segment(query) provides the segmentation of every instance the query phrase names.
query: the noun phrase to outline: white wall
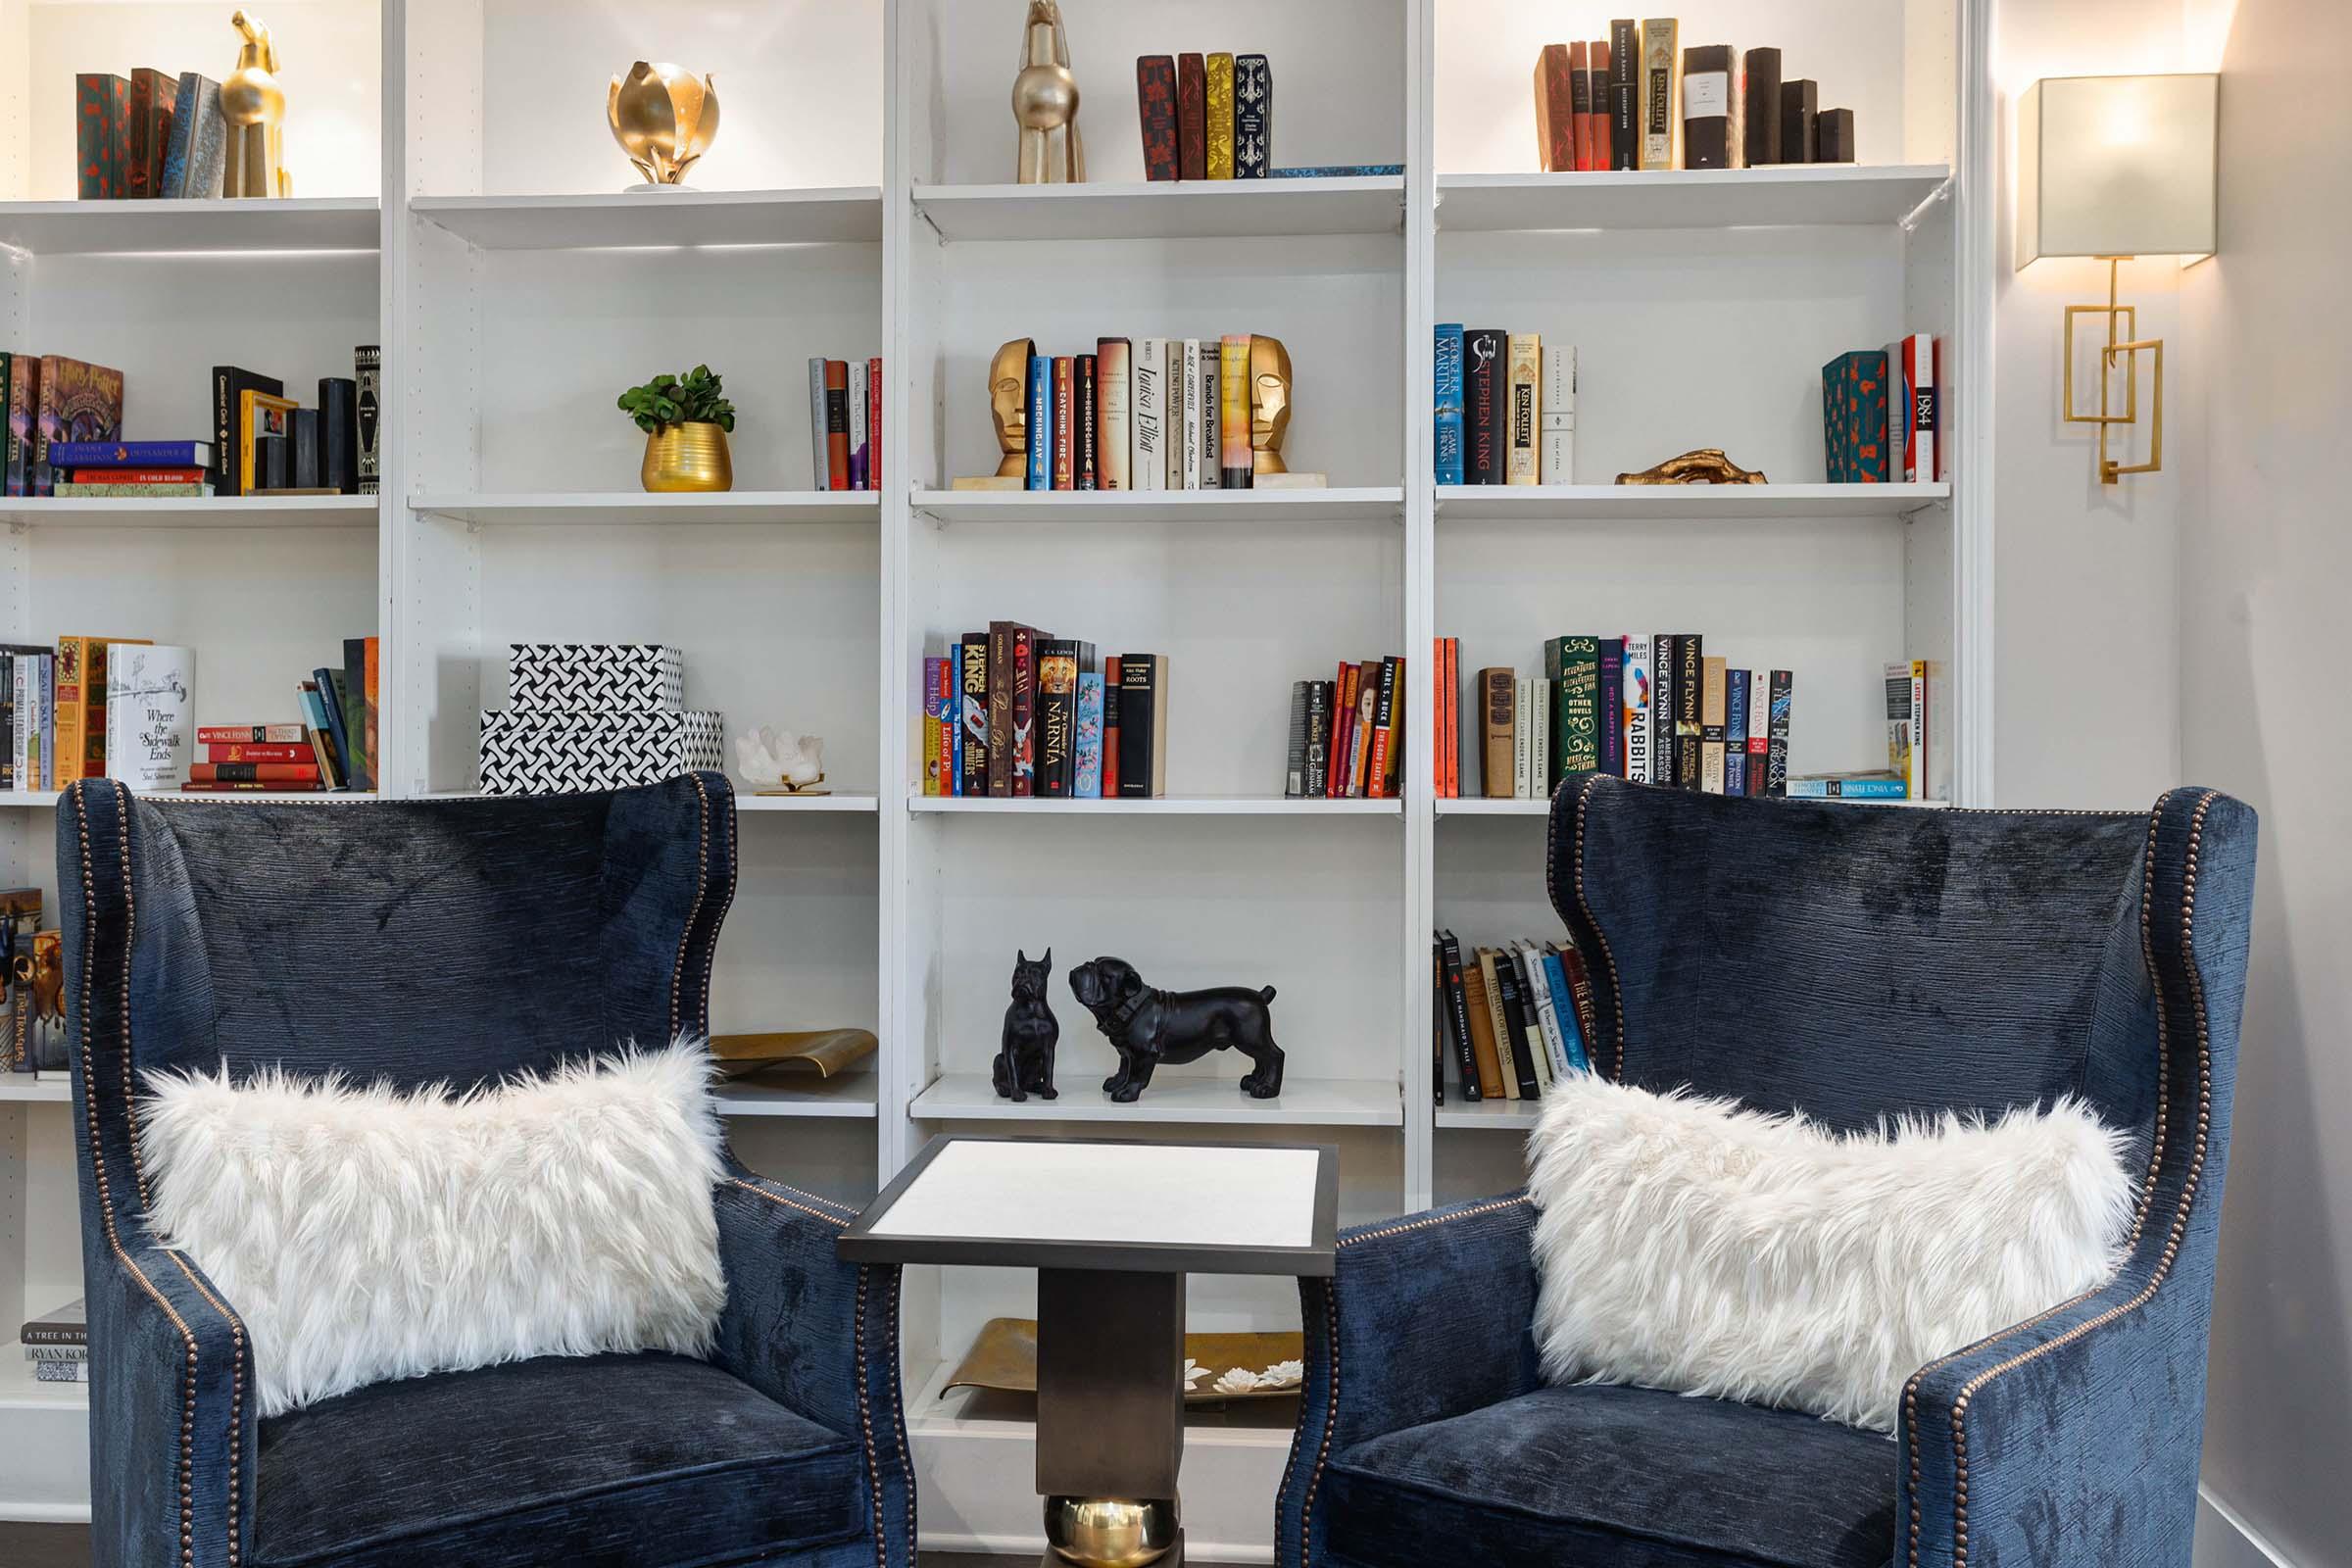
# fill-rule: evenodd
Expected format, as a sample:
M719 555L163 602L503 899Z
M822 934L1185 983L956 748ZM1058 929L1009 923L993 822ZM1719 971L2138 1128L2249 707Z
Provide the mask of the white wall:
M2095 262L2044 260L2020 272L2013 266L2015 101L2034 80L2048 76L2181 70L2179 14L2149 0L2007 0L1999 9L1994 51L2001 178L1994 301L1995 799L2002 806L2129 808L2146 804L2178 780L2180 769L2177 600L2178 519L2183 488L2182 460L2168 456L2168 472L2102 487L2094 473L2093 426L2061 422L2063 307L2105 300L2108 270ZM2178 274L2168 262L2127 264L2123 295L2138 307L2141 334L2178 339Z
M2352 50L2352 15L2340 0L2189 0L2189 44L2223 69L2220 252L2181 276L2181 332L2187 350L2180 519L2180 718L2183 776L2245 798L2263 816L2256 912L2210 1361L2204 1484L2297 1568L2345 1568L2352 1556L2352 1145L2344 1137L2352 1080L2342 1022L2352 1010L2343 954L2352 941L2352 734L2336 715L2352 549L2337 457L2352 397L2352 336L2340 299L2343 259L2352 245L2352 117L2338 88L2341 63Z

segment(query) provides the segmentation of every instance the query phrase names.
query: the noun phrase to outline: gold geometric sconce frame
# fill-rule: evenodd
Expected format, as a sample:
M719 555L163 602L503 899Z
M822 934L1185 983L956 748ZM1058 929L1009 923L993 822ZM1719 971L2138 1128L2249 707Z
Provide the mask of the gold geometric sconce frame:
M2116 484L2122 475L2161 471L2164 417L2164 340L2137 338L2135 307L2118 304L2118 270L2123 257L2106 257L2110 270L2109 299L2105 305L2076 305L2065 307L2063 417L2070 422L2087 422L2098 426L2097 465L2101 483ZM2138 355L2144 350L2151 355L2151 415L2149 456L2145 462L2126 466L2109 457L2108 438L2111 426L2137 424ZM2106 341L2100 348L2099 399L2097 413L2078 412L2075 381L2077 317L2085 315L2105 318ZM2112 408L2112 384L2118 364L2123 366L2125 398L2121 413Z

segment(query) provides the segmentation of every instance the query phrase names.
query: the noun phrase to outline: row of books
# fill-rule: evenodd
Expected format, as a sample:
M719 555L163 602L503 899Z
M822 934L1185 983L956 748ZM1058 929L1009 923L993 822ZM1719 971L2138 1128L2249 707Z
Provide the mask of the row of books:
M51 644L0 644L0 786L25 792L60 788L85 778L122 778L136 788L170 787L188 759L184 724L188 687L193 679L192 653L184 648L158 647L147 640L72 635Z
M1941 340L1930 333L1907 334L1884 350L1850 351L1823 366L1822 384L1826 476L1832 483L1932 482L1949 477L1948 448L1940 440Z
M1577 352L1575 346L1544 346L1539 334L1465 328L1459 323L1442 323L1435 328L1433 471L1439 485L1573 484L1577 387Z
M1445 1103L1448 1065L1458 1093L1465 1101L1540 1099L1555 1080L1592 1069L1588 1044L1592 1038L1592 990L1584 957L1572 943L1525 940L1466 949L1451 930L1436 932L1434 944L1433 1087L1437 1103Z
M1400 775L1405 748L1406 665L1401 656L1387 656L1371 661L1340 663L1336 679L1293 682L1284 794L1286 798L1396 798L1401 795Z
M885 362L879 357L858 361L830 360L815 356L808 361L813 483L815 488L839 491L879 491Z
M82 199L217 198L222 195L229 128L220 110L220 83L198 73L172 74L140 67L127 77L106 73L76 74L74 101L77 198Z
M1077 799L1153 798L1165 795L1169 662L1166 655L1143 653L1099 657L1094 643L1054 637L1013 621L991 621L988 631L963 634L944 657L926 657L923 669L922 792L925 796Z
M1462 725L1457 638L1437 639L1439 723L1435 790L1440 798L1460 798L1465 780L1475 781L1475 795L1491 799L1546 799L1570 772L1600 771L1629 779L1728 795L1781 796L1791 792L1788 764L1792 700L1791 672L1732 669L1723 658L1708 657L1701 634L1635 634L1621 637L1562 636L1545 641L1540 674L1492 665L1477 671L1472 681L1470 725Z
M36 1382L82 1383L88 1381L88 1335L84 1300L77 1298L72 1303L26 1320L20 1328L20 1343Z
M190 764L180 790L187 793L375 791L379 774L379 640L373 636L343 640L343 664L320 666L296 687L302 721L201 725L194 734L204 756Z
M1146 176L1151 181L1265 178L1271 173L1271 73L1266 55L1219 53L1140 56L1136 63L1138 104Z
M1810 79L1784 80L1781 50L1771 47L1739 51L1725 43L1679 49L1678 19L1612 20L1609 38L1543 47L1534 73L1540 166L1545 172L1623 170L1656 171L1721 169L1802 163L1852 163L1858 158L1853 111L1819 108L1818 84Z
M286 397L280 380L235 367L214 367L210 376L214 430L194 438L123 440L126 386L122 371L62 356L0 352L0 407L6 410L5 433L0 433L0 488L11 497L136 496L182 497L275 494L374 494L378 481L380 348L366 344L355 349L354 376L319 378L315 409Z
M957 488L1012 488L1032 490L1201 490L1320 484L1319 476L1253 472L1250 334L1229 334L1218 339L1101 338L1093 355L1046 356L1030 351L1019 389L998 386L996 396L1019 395L1025 466L1019 477L956 481Z

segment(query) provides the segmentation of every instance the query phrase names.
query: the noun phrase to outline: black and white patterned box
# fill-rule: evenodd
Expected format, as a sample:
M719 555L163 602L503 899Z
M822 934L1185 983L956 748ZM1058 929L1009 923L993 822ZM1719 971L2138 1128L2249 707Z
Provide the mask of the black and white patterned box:
M481 713L481 791L490 795L537 795L619 788L662 781L694 770L723 770L723 717L717 710L608 710L590 712L539 712L514 709Z
M517 644L511 645L510 701L514 709L525 711L564 712L683 710L684 694L683 654L676 648L655 644Z

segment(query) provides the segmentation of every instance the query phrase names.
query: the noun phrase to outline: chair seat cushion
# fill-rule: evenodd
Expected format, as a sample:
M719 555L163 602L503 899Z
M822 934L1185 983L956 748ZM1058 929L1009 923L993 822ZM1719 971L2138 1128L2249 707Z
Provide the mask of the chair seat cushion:
M867 1528L862 1457L855 1441L798 1416L718 1368L689 1358L654 1353L543 1358L376 1385L261 1422L251 1562L258 1568L385 1568L422 1563L466 1564L467 1568L679 1568L762 1561L773 1551L852 1539Z
M1627 1386L1552 1387L1474 1412L1382 1437L1339 1453L1325 1478L1329 1546L1335 1557L1368 1565L1445 1563L1453 1568L1523 1568L1530 1563L1593 1568L1883 1568L1893 1554L1897 1449L1888 1438L1796 1413Z

